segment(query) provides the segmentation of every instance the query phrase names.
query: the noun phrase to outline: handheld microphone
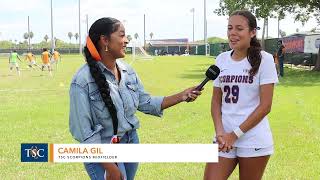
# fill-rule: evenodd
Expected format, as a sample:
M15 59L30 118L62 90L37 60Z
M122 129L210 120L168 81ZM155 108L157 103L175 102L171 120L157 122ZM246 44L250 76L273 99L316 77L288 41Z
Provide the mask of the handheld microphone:
M220 72L220 69L215 65L211 65L207 70L205 74L206 76L205 80L202 81L201 84L200 84L194 89L200 91L206 83L210 80L215 80L218 76ZM191 100L191 99L189 96L186 101L186 102L190 102Z

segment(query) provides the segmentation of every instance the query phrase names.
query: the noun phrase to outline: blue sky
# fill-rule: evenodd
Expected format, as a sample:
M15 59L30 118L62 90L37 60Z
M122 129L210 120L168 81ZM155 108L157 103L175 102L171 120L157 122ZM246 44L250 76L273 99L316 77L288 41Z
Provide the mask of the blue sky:
M191 8L195 8L195 40L203 39L203 0L81 0L81 22L82 40L86 35L86 30L85 15L88 14L89 18L89 27L97 19L101 17L114 17L124 22L127 34L133 35L137 32L142 40L143 38L143 14L146 14L146 39L149 39L150 32L154 32L154 39L169 38L188 38L192 41L192 17ZM50 0L1 0L0 13L0 40L11 40L23 41L23 33L27 31L27 16L30 16L30 27L34 34L33 42L40 42L46 34L51 38L50 19ZM67 32L78 33L78 0L53 0L54 36L65 41L69 42ZM207 10L208 36L216 36L226 38L227 21L227 17L220 17L213 13L214 9L218 8L219 4L219 0L207 0ZM300 23L294 23L292 17L288 17L284 20L280 21L280 28L288 34L294 33L298 27L300 31L306 31L311 29L316 26L316 22L313 18L304 26ZM270 19L269 36L277 37L277 20ZM257 24L262 28L262 22L260 19ZM75 38L71 41L75 42ZM261 36L262 29L259 36Z

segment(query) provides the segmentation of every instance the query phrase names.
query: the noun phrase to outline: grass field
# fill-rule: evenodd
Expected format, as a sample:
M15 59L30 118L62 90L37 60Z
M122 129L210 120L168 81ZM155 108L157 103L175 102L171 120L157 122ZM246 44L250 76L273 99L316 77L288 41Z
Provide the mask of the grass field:
M39 71L30 71L25 64L19 64L23 68L21 78L15 74L8 76L7 58L0 58L0 133L0 175L1 179L89 179L81 163L20 163L20 143L76 143L72 138L69 132L68 122L69 110L69 97L68 93L70 80L75 72L84 62L83 57L75 55L66 55L53 77ZM320 179L320 95L320 73L285 68L286 75L275 88L275 92L272 111L269 117L275 143L275 154L271 157L263 179ZM194 103L183 103L165 111L162 119L140 113L137 114L141 122L139 133L141 143L211 143L213 132L213 127L210 112L210 102L212 90L212 84L207 84L201 97ZM205 71L209 65L214 64L214 59L206 57L192 57L158 57L151 61L135 61L132 65L138 73L146 89L153 95L169 95L199 83L203 80ZM136 179L155 179L173 180L180 179L202 179L205 163L140 163ZM230 179L238 179L238 171L235 171Z

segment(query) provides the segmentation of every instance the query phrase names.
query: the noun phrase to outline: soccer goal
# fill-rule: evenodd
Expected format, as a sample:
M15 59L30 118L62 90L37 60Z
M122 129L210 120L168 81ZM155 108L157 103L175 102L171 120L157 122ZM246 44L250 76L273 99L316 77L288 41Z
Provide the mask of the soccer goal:
M151 60L154 58L146 52L141 45L138 44L140 43L134 42L132 44L132 57L133 61L136 60Z

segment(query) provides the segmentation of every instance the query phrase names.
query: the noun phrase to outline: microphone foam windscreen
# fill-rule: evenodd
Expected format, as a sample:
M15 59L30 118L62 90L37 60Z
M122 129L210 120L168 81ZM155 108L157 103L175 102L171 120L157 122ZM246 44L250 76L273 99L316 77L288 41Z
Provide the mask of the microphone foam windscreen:
M206 72L206 77L207 77L212 80L216 79L218 76L220 72L220 69L215 65L211 65Z

